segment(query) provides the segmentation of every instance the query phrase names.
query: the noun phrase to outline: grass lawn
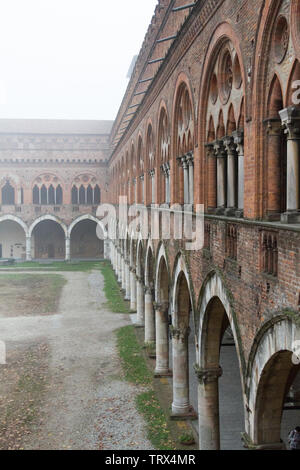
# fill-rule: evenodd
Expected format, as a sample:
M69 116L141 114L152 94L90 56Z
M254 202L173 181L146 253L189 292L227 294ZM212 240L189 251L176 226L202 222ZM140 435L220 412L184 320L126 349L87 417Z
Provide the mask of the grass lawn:
M76 271L83 272L87 272L99 268L99 264L103 261L91 261L61 262L55 261L47 263L31 262L17 263L12 266L8 266L0 265L0 274L2 270L15 272L27 270L32 271L36 270L39 271L51 271L72 272Z
M108 308L114 313L130 313L129 303L125 301L122 294L115 275L112 268L110 263L106 261L101 262L97 265L99 266L105 282L104 290L106 295Z
M48 274L42 275L13 273L0 273L0 317L32 316L35 315L48 315L57 313L58 305L62 289L66 282L64 278L57 274Z
M176 450L175 442L173 441L167 417L157 398L156 394L153 387L153 381L152 374L147 365L143 355L142 348L137 339L134 326L128 326L117 330L117 342L119 351L126 380L135 384L143 385L146 389L136 397L136 403L138 411L142 414L147 424L147 436L150 441L157 450Z

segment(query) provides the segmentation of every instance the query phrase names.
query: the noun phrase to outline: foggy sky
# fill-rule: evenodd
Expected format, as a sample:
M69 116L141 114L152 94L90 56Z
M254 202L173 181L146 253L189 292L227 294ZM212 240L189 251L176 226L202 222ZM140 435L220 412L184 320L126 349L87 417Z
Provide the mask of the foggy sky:
M97 119L114 119L116 115L128 83L126 76L134 55L138 54L158 0L0 0L0 118Z

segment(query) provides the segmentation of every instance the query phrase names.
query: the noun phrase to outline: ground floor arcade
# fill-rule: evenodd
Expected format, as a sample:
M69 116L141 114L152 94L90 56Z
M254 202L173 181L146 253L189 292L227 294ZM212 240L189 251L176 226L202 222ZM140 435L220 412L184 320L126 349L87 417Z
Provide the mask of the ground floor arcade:
M27 224L18 217L7 215L0 218L0 258L13 258L17 260L50 259L62 260L79 259L102 259L104 255L104 243L103 239L99 238L99 221L94 217L89 215L80 217L72 222L69 226L54 216L49 215L38 218L31 224Z
M199 437L199 447L206 450L254 448L259 449L280 449L288 447L288 434L300 421L299 407L300 403L300 362L295 353L295 345L300 338L300 327L292 316L278 314L258 332L249 359L245 361L239 328L230 297L217 273L211 273L203 285L197 307L192 300L192 281L182 256L178 256L175 267L171 271L163 243L155 253L151 241L123 238L110 243L110 259L115 272L133 311L137 311L136 318L137 326L145 329L145 343L155 345L156 357L155 377L167 378L172 386L170 405L172 419L187 419L193 421Z

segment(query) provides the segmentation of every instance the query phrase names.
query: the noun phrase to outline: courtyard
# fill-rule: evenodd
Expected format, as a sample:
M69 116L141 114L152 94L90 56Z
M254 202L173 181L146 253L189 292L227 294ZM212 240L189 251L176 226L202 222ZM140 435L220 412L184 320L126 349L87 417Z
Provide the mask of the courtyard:
M84 269L84 264L82 270L75 266L74 270L42 271L0 272L0 321L1 341L5 342L7 350L7 365L0 365L0 449L89 449L93 450L112 449L151 449L151 443L147 440L144 419L136 412L135 399L138 390L137 386L124 381L116 344L115 330L131 324L128 315L114 314L108 309L104 289L104 280L99 269Z

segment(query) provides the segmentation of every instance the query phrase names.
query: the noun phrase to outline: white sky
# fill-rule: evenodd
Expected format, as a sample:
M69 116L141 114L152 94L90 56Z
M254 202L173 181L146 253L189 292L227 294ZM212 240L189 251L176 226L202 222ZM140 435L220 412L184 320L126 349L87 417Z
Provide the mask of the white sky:
M158 0L0 0L0 118L96 119L114 119L116 115L128 83L127 73L134 55L138 54Z

